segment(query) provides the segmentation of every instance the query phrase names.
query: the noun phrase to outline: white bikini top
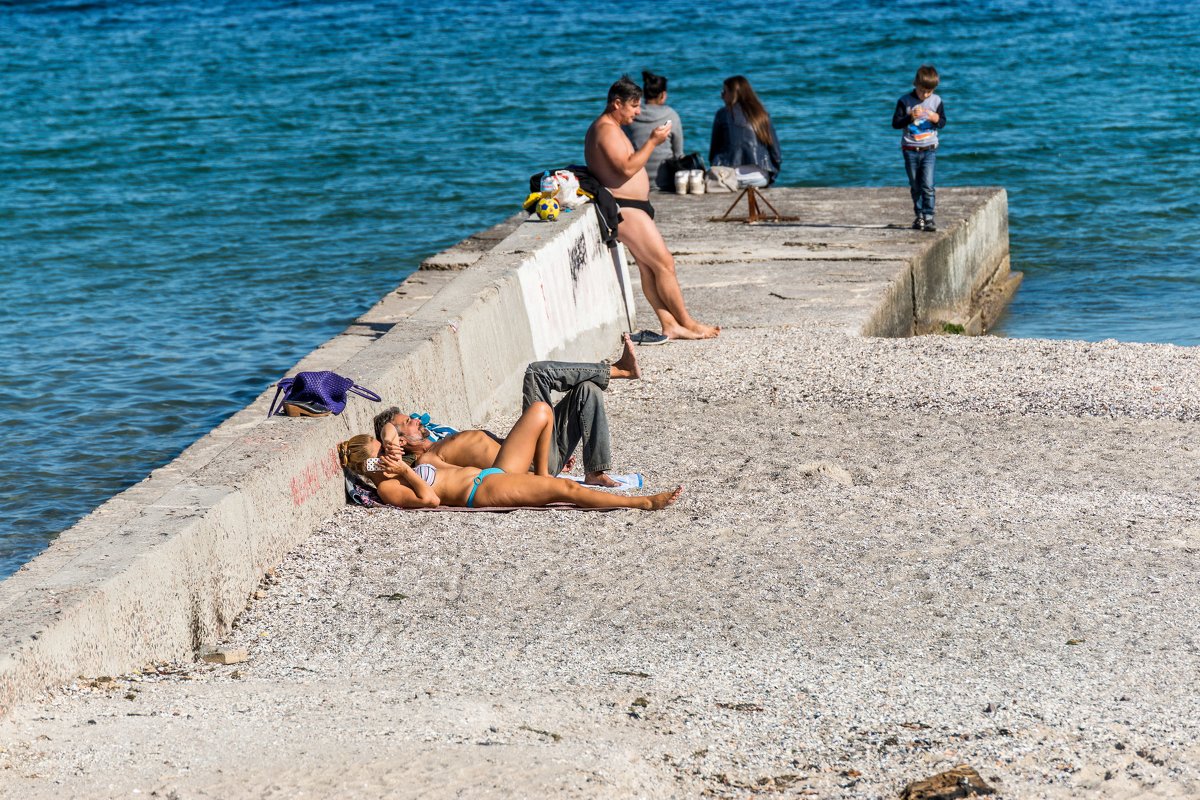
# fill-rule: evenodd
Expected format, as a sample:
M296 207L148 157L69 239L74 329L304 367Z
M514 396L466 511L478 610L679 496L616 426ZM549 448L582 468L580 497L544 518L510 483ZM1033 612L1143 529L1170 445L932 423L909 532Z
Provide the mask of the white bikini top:
M424 463L414 467L414 472L428 485L432 487L436 479L437 468L430 464Z
M414 467L414 472L428 485L432 487L436 479L437 468L430 464L420 464ZM383 472L384 468L380 458L375 457L366 459L363 467L364 473Z

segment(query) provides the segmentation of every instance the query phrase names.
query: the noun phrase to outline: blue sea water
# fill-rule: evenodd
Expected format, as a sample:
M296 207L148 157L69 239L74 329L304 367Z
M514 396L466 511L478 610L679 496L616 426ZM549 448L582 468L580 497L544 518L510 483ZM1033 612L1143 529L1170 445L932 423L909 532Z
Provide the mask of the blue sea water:
M937 169L940 185L1003 185L1010 193L1012 260L1027 278L1001 328L1002 335L1200 344L1200 136L1200 6L1190 2L834 2L803 4L655 2L651 3L365 2L0 0L0 575L8 574L86 512L172 457L254 396L397 284L422 258L515 211L530 172L581 158L581 136L615 76L649 67L670 77L670 103L682 114L687 148L705 151L723 77L747 74L772 114L784 148L783 185L904 185L890 111L923 61L939 66L948 119Z

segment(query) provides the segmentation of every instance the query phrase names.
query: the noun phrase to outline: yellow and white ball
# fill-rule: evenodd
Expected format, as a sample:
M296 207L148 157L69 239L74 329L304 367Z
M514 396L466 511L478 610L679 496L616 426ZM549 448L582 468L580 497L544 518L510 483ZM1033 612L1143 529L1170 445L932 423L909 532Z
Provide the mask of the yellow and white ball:
M536 207L537 216L544 221L555 221L561 213L561 207L557 199L544 197L538 200Z

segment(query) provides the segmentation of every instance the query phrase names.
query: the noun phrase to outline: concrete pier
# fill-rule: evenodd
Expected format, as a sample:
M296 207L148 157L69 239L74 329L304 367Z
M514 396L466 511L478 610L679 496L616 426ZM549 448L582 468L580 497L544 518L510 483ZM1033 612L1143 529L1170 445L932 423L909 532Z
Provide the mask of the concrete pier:
M618 470L645 472L650 489L685 484L684 499L665 512L445 514L342 508L318 518L316 534L290 529L287 557L256 562L273 572L248 586L233 628L204 641L248 652L247 662L220 666L184 658L85 676L32 698L28 684L0 726L0 789L20 797L258 795L480 797L895 796L905 784L965 761L1007 797L1200 795L1197 602L1200 598L1200 467L1200 357L1195 348L907 334L987 317L977 298L1010 290L1002 192L941 189L937 235L885 226L907 220L905 192L894 190L773 190L769 199L796 222L760 225L712 223L732 196L655 198L687 300L697 318L725 326L718 340L641 349L642 381L614 383L607 394ZM416 319L436 319L430 281L478 281L466 254L430 259L462 271L424 270L400 288ZM517 394L507 373L495 371L490 422L499 429L515 415ZM480 421L484 402L463 400L444 409L452 421ZM600 323L591 350L615 349L616 331ZM564 336L547 354L594 358ZM384 390L415 403L420 390L399 379ZM511 236L548 236L559 227L529 224ZM520 247L505 237L496 248L515 258ZM653 318L634 289L640 325ZM928 277L939 263L948 275L942 285Z
M366 429L379 407L353 397L342 416L318 419L265 418L275 389L267 389L258 399L139 484L111 499L57 538L47 550L0 584L0 715L23 697L77 675L120 673L158 659L187 658L225 635L265 570L309 535L317 523L344 503L342 476L334 443ZM522 370L528 361L571 354L595 359L627 326L632 297L626 264L605 246L590 211L553 226L520 226L515 218L471 239L480 254L466 273L421 272L379 303L341 335L314 351L292 370L334 370L397 402L464 425L478 424L519 389Z
M1021 281L1009 268L1007 197L1001 188L955 188L939 193L942 231L928 235L885 220L904 219L904 210L894 190L811 189L776 191L768 195L782 215L796 220L745 225L713 221L723 216L733 198L725 193L704 197L665 195L654 198L662 213L661 229L669 242L676 243L676 257L709 305L721 308L725 325L776 323L842 329L866 336L901 337L942 330L944 324L959 325L967 333L982 333L991 325ZM735 208L729 218L745 217L745 205ZM762 286L775 287L763 297Z

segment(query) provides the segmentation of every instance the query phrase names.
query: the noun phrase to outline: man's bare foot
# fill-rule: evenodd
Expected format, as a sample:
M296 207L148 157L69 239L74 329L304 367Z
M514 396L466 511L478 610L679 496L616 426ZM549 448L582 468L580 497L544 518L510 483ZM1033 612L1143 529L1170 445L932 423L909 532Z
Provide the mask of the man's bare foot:
M576 464L576 459L575 455L571 455L563 465L560 472L572 472Z
M693 327L674 326L664 327L663 332L669 339L692 340L715 338L720 333L720 328L695 323Z
M619 359L610 365L610 378L638 379L642 376L629 333L625 333L622 337L623 345L623 350Z
M677 486L673 491L660 493L646 497L650 504L648 510L660 510L672 504L678 500L683 491L683 486Z
M613 479L604 472L590 472L585 475L583 483L586 485L591 485L612 488L617 488L623 485Z

